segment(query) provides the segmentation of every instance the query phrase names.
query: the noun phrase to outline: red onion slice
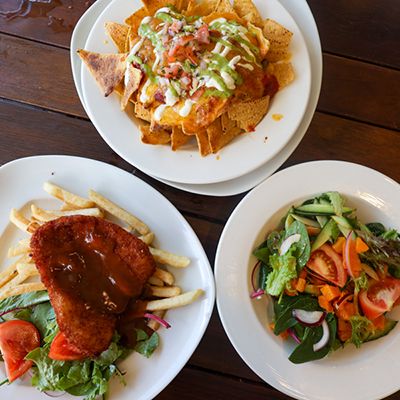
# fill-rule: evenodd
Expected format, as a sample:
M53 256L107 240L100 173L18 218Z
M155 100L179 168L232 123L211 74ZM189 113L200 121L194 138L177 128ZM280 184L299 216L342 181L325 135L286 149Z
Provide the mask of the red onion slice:
M261 289L257 289L259 290L253 292L250 296L251 299L260 298L261 298L261 296L265 294L265 291Z
M327 323L325 319L322 323L323 333L322 337L321 338L318 342L313 345L313 349L315 353L327 345L330 336L328 324Z
M149 313L145 313L144 316L146 318L152 319L159 323L160 324L167 329L169 329L171 326L167 321L153 314Z
M18 307L13 309L0 313L0 317L2 317L2 316L7 314L13 312L25 309L27 307Z
M261 263L261 261L258 261L253 268L251 275L251 282L253 290L253 292L256 292L257 290L254 283L254 279L255 273L257 269Z
M293 317L300 323L306 326L312 327L321 325L323 322L325 318L325 312L321 311L307 311L299 309L294 309L292 313L293 313Z
M299 338L294 330L295 329L289 328L288 327L288 332L291 337L296 341L296 343L300 344L301 343L301 339Z
M43 391L44 394L50 397L56 398L59 397L63 396L66 392L62 392L48 391Z
M301 235L299 234L293 234L285 239L282 243L279 251L280 255L284 255L290 248L292 244L299 242L301 238Z

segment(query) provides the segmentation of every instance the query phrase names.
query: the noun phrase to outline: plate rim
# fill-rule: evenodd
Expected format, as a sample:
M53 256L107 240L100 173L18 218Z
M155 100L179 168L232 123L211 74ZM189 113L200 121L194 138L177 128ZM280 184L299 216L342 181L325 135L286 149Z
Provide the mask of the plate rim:
M175 214L174 217L179 219L179 224L185 228L190 234L190 242L196 245L190 247L194 249L199 260L199 264L205 272L207 286L206 287L207 303L204 307L203 319L197 331L197 336L193 342L188 352L177 365L176 368L169 368L162 379L160 379L161 385L153 390L149 390L148 394L152 398L157 395L168 386L187 364L199 345L204 336L212 316L216 299L215 280L211 266L202 244L196 233L184 216L181 213L164 195L147 183L142 180L138 177L118 167L104 162L89 158L77 156L49 154L50 155L43 155L22 157L8 162L0 166L0 175L6 174L14 168L19 168L26 163L34 163L36 159L44 160L45 162L60 159L71 162L77 161L93 165L98 165L111 171L115 171L136 182L137 185L140 185L157 197L157 201L161 201ZM138 394L139 399L144 395ZM37 391L34 387L28 388ZM1 226L3 230L7 226ZM129 387L125 388L129 391Z
M123 149L117 147L112 139L112 136L101 130L98 121L94 116L95 111L88 99L90 95L87 85L91 85L89 82L90 75L82 62L81 69L81 81L83 97L86 111L92 123L95 127L98 133L111 149L117 153L122 158L134 167L138 168L145 173L156 178L160 178L169 181L186 184L201 185L214 184L223 182L243 176L262 166L275 157L282 151L296 134L297 130L304 118L311 94L311 83L312 79L310 53L307 44L301 31L296 21L288 10L281 4L279 0L273 0L276 6L282 10L291 21L298 33L297 35L300 45L304 51L303 67L307 67L304 71L303 76L304 82L307 86L305 96L301 96L306 100L302 103L301 112L298 119L294 123L291 135L285 138L268 159L263 159L249 167L244 172L240 169L235 173L229 173L227 168L222 168L218 178L211 177L209 172L207 176L199 177L188 176L187 173L183 173L185 177L178 178L159 171L156 174L146 166L143 166L143 160L139 166L137 160L133 161L131 152L127 152ZM84 47L87 48L94 34L94 29L101 20L117 2L122 2L128 0L112 0L103 10L97 18L88 36ZM218 167L220 160L218 162L218 154L214 154ZM195 152L193 156L197 157L197 152ZM201 157L200 162L206 160ZM212 157L212 154L207 157Z

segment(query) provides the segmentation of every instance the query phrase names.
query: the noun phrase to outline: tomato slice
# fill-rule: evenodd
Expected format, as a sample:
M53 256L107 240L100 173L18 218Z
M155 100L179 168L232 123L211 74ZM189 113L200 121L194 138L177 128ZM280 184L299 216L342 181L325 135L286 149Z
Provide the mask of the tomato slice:
M392 277L387 277L382 280L372 284L368 289L360 292L359 297L359 302L364 314L368 319L373 320L377 318L384 313L391 310L396 301L400 298L400 279L390 278Z
M65 335L60 331L55 337L52 342L50 348L49 354L49 358L56 360L65 361L80 360L86 358L86 355L81 352L77 347L70 343L68 341Z
M19 320L11 320L0 324L0 348L5 364L7 376L10 383L24 374L32 366L33 362L24 359L29 352L40 346L40 334L34 325L30 322Z
M344 252L344 263L346 268L348 272L351 277L355 278L359 277L362 270L362 267L360 259L356 250L356 236L352 231L348 236L345 243Z
M311 254L309 261L307 263L307 267L318 275L322 278L340 287L344 286L347 280L347 274L342 262L340 255L336 253L330 245L324 244Z

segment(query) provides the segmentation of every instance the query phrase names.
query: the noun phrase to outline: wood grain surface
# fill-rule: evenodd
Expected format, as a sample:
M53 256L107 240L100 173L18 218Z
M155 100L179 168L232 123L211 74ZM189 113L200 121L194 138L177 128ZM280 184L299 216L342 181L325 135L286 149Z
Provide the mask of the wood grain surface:
M198 235L212 266L220 234L229 216L245 194L226 197L201 196L177 190L155 180L124 161L106 145L89 120L80 103L73 83L69 58L69 44L74 25L93 1L65 0L54 0L46 6L33 3L29 17L9 19L0 17L0 165L21 157L45 154L64 154L92 158L117 166L141 178L159 191L180 210ZM400 182L400 45L400 9L398 0L377 1L373 0L308 0L320 31L323 51L324 70L321 94L316 113L303 140L281 168L312 160L334 159L355 162L375 169ZM162 400L177 399L288 399L288 397L266 384L247 367L228 340L215 308L205 336L185 367L175 379L157 398ZM390 400L400 400L400 392L389 396ZM1 0L0 14L8 2L13 0Z

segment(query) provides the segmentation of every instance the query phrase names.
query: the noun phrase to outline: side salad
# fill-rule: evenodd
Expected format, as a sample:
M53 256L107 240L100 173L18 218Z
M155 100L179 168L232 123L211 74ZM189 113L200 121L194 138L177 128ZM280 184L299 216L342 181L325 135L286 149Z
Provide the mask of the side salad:
M10 383L22 375L32 367L32 385L44 392L55 391L67 392L72 395L85 396L85 400L93 400L107 393L110 379L114 376L120 377L121 383L125 384L123 374L116 364L133 351L138 352L146 357L150 357L159 344L159 335L147 327L135 328L136 338L132 347L132 339L128 346L122 337L116 331L108 349L94 359L74 360L74 349L68 347L60 339L57 346L52 346L52 358L49 357L50 346L59 333L54 310L50 303L47 291L38 291L10 297L0 301L0 346L3 352L0 361L5 361L8 379L3 380L0 385ZM57 361L57 352L63 355L63 360L70 353L70 361Z
M359 347L362 343L377 339L389 333L397 323L386 315L400 302L400 234L394 229L388 229L379 222L365 224L358 219L355 210L345 205L345 199L337 192L326 192L289 209L277 229L269 233L265 241L252 252L258 260L252 272L253 289L252 298L269 295L274 304L274 319L270 327L276 335L294 340L297 344L288 359L294 363L302 363L323 358L329 353L349 343ZM254 283L257 274L259 283Z

